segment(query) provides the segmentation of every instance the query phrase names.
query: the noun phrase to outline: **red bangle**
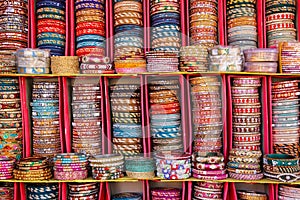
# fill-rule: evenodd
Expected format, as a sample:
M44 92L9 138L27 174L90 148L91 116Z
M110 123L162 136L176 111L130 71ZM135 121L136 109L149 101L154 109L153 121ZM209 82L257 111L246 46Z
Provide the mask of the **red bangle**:
M104 56L105 52L104 48L98 47L87 47L83 48L80 48L76 50L76 55L79 56L89 55L90 56L94 55L97 56L101 55Z
M60 20L48 19L41 19L37 21L37 25L38 27L41 26L56 26L60 27L65 28L66 23Z
M82 29L80 30L76 30L76 35L77 37L82 35L91 34L101 35L101 36L105 37L105 31L100 29Z
M193 168L199 170L224 170L225 168L225 163L213 164L209 164L197 163L193 163Z
M38 34L40 34L46 32L53 32L58 33L64 35L66 32L66 30L61 28L61 27L44 26L45 27L38 27Z
M77 24L76 27L76 31L82 29L105 29L105 26L103 22L81 22Z
M256 141L260 141L261 135L259 134L255 134L257 135L238 135L233 137L234 140L240 142L249 142Z

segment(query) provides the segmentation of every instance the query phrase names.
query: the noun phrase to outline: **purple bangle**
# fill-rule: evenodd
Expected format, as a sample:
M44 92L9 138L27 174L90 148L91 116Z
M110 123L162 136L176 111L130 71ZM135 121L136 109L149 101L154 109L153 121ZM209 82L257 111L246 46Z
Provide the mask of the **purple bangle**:
M194 169L192 170L193 174L202 175L210 175L208 176L215 175L221 175L226 174L226 170L211 170L207 171Z
M193 174L193 177L198 179L205 180L222 180L227 178L228 177L227 174L225 174L214 176L209 176L203 175Z
M262 179L264 175L262 174L264 173L256 174L240 174L229 172L229 177L237 180L258 180Z

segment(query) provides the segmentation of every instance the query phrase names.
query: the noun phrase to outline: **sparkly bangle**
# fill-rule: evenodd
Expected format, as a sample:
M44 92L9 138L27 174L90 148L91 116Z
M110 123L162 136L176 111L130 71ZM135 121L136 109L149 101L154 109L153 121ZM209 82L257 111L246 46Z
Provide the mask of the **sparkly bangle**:
M263 173L257 174L240 174L229 172L229 177L234 179L241 180L258 180L262 179L264 175Z

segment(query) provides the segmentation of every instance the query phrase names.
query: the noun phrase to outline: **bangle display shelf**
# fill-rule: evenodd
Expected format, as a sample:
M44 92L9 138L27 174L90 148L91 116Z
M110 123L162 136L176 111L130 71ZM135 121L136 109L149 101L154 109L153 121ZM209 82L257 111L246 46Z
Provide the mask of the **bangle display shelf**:
M267 77L265 76L249 76L231 75L227 75L227 105L228 109L227 113L228 119L228 141L227 139L229 149L227 150L230 151L233 147L233 116L232 91L231 93L232 86L232 82L233 78L242 78L240 77L249 78L260 78L261 82L260 91L259 91L261 107L261 150L263 154L269 154L269 130L268 132L269 125L269 121L268 117L270 112L268 109ZM262 192L268 194L268 200L274 200L274 189L272 184L267 184L262 181L253 181L233 180L229 185L229 194L232 200L238 200L236 189L242 190L246 188L250 190L253 190L258 192Z
M187 87L186 95L187 97L186 105L185 109L187 110L187 115L188 137L188 152L191 153L193 152L193 126L192 105L190 79L197 77L206 77L213 76L218 78L221 84L220 90L222 106L222 123L223 129L222 134L223 148L222 148L225 161L226 164L228 160L228 142L227 144L228 139L227 128L228 122L229 120L227 118L228 114L227 105L228 100L227 99L227 93L226 88L227 86L226 81L226 77L225 75L215 74L204 74L200 75L196 74L192 74L190 75L188 74L185 79ZM193 191L193 182L198 181L203 181L205 180L200 180L193 178L192 177L192 181L188 181L188 186L187 190L188 190L187 194L188 194L187 198L188 200L192 200L193 196L192 197ZM224 183L223 192L223 200L225 200L229 198L229 193L228 189L230 183L226 182Z

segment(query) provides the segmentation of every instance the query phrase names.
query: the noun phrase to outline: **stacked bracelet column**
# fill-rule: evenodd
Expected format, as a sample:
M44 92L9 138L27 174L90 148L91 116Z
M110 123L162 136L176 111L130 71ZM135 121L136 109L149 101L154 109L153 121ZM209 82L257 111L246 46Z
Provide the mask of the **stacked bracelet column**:
M12 200L14 197L14 187L13 183L2 183L1 185L0 183L0 188L1 198L3 198L5 200Z
M36 156L44 156L51 157L58 153L61 153L61 147L59 121L59 91L58 84L57 80L53 80L33 79L32 100L31 104L32 110L32 118L33 128L32 126L33 134L33 154Z
M1 9L0 14L0 59L1 65L0 70L0 74L7 73L17 73L16 65L15 61L15 57L13 54L17 49L22 48L26 48L28 41L28 5L27 1L20 0L20 1L9 2L5 1L1 1L0 4Z
M224 184L223 183L205 182L197 182L194 184L193 191L194 192L193 194L194 200L201 199L215 199L219 200L223 199L223 188Z
M242 180L258 180L263 178L263 174L260 165L260 159L262 155L261 148L261 105L259 91L261 84L260 78L256 78L233 78L233 85L231 89L232 93L233 109L233 148L230 152L228 167L229 176L232 178Z
M30 199L41 199L54 200L58 200L59 196L59 189L58 184L30 184L26 185L27 190L26 194L29 200Z
M69 190L69 196L68 200L86 199L98 199L99 189L99 184L97 183L76 183L68 184Z
M23 148L22 143L23 138L22 133L22 119L21 106L20 95L19 82L17 78L1 78L0 81L0 104L1 102L0 119L1 124L0 133L1 157L6 157L16 159L20 159L22 155Z
M72 80L72 86L73 90L72 95L72 110L73 120L72 124L73 128L73 140L72 145L74 152L79 153L84 153L88 155L96 155L102 153L102 127L101 104L101 100L102 96L99 84L99 79L96 78L82 79L77 78Z
M101 56L105 55L105 44L106 40L105 35L106 37L105 24L105 7L107 1L103 0L91 0L93 1L76 0L75 4L76 26L76 56L94 55Z
M64 55L65 51L66 33L66 17L65 15L66 5L65 1L53 1L41 0L36 3L37 25L37 47L41 49L47 49L51 50L51 56L60 56Z
M114 153L121 154L127 157L138 155L142 152L142 138L141 115L141 95L140 80L139 78L133 79L125 78L120 79L110 79L110 97L112 121L113 137L113 149Z

